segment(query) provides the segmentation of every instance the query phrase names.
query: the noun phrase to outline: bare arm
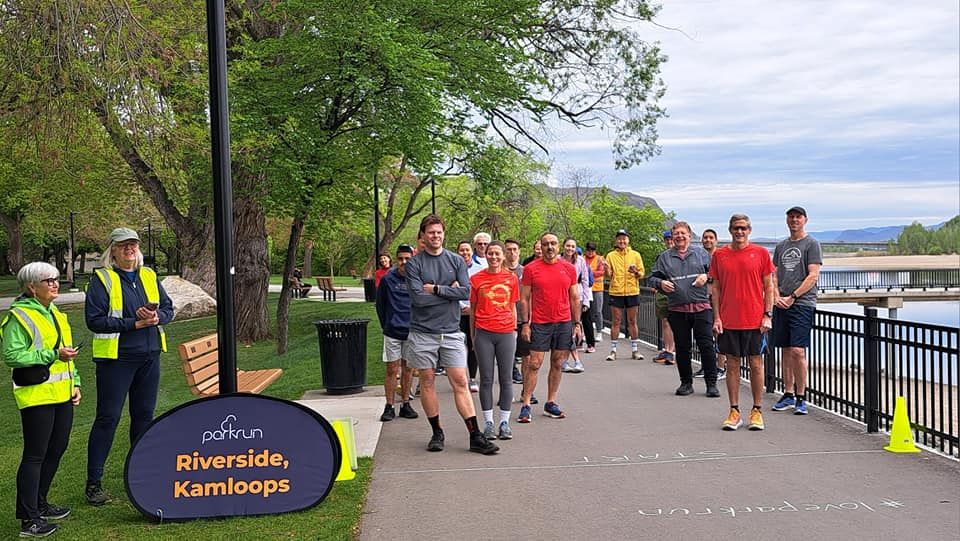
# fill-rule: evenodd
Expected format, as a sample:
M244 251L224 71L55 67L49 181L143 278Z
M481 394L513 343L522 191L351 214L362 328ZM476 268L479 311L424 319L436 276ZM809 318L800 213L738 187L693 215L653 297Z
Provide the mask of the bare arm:
M772 273L763 277L764 293L764 314L761 320L760 331L762 333L769 331L772 326L772 318L766 315L766 313L772 311L774 303L777 297L777 293L774 287L774 278Z

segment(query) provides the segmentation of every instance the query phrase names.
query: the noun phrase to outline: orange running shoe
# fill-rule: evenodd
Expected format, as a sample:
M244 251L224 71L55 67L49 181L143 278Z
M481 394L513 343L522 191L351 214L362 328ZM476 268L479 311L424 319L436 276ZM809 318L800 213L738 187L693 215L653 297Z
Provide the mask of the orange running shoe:
M763 418L761 412L758 408L753 408L749 415L749 422L748 426L749 430L755 431L764 430L764 425Z
M742 421L740 412L736 409L731 408L728 416L723 423L722 428L728 431L735 431L742 425Z

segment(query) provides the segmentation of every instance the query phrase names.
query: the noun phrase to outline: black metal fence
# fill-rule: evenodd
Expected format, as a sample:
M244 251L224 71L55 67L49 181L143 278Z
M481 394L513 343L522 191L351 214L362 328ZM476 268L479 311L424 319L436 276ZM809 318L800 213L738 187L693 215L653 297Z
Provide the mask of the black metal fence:
M898 320L877 317L877 308L867 308L864 315L853 315L817 310L811 337L811 346L807 349L808 369L807 399L809 403L865 424L868 432L889 431L892 426L896 397L904 397L915 440L919 443L960 459L960 391L960 328ZM656 346L660 345L661 333L652 290L645 289L641 291L638 318L640 339ZM783 386L779 349L770 348L765 355L765 388L770 393L782 392ZM603 311L605 324L609 327L610 313L606 296ZM741 377L749 380L749 365L741 362ZM699 360L694 347L694 359Z
M882 290L887 291L913 289L946 289L960 287L960 267L949 269L899 270L859 270L837 271L822 269L817 284L820 291L840 290L844 291L851 290Z

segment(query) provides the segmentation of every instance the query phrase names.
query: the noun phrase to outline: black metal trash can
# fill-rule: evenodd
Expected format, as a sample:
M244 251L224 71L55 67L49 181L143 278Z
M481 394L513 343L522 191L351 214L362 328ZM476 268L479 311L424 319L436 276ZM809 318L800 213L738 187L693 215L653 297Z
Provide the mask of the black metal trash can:
M374 278L364 278L363 281L364 297L366 302L375 302L376 298L376 287Z
M351 394L361 392L366 381L366 340L368 319L343 319L341 320L322 320L314 322L318 332L322 378L328 394Z

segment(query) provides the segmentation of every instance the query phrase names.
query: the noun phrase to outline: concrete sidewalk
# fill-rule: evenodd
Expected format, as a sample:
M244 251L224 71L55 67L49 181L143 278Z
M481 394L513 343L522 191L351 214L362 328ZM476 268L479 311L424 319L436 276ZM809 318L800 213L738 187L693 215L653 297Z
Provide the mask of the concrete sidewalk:
M956 539L960 530L960 463L934 454L896 455L882 450L889 437L866 434L864 427L812 407L807 417L769 410L776 396L764 396L766 430L725 432L719 428L728 410L725 389L721 399L705 398L703 380L696 380L696 395L677 397L672 393L679 383L676 368L651 363L652 350L645 350L648 360L604 362L607 341L593 355L585 355L586 373L564 375L559 401L569 417L559 421L542 416L546 369L542 369L532 424L516 424L517 403L513 409L514 440L497 442L502 452L490 457L467 452L467 432L456 413L448 386L440 384L441 418L446 434L446 451L432 454L424 450L431 432L424 416L416 420L399 419L383 425L360 535L361 540L450 539L838 539ZM741 404L751 405L748 388L741 385Z

